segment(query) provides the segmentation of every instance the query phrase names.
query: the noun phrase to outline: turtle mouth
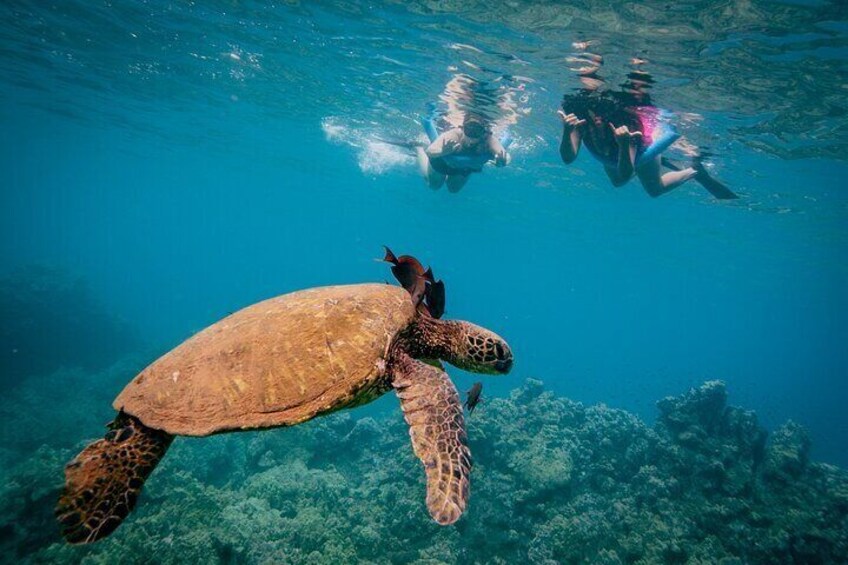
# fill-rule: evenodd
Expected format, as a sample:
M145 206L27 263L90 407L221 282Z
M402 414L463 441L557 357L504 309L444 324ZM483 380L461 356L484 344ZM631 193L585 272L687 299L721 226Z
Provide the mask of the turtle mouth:
M505 345L496 342L495 347L496 360L494 364L495 370L500 373L507 373L511 370L513 362L513 358L511 353Z

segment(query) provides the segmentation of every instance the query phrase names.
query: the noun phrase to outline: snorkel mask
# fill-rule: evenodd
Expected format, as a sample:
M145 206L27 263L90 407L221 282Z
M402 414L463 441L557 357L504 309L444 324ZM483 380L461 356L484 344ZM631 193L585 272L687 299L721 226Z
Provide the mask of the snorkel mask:
M465 135L472 139L479 139L485 136L488 130L481 120L475 117L466 117L462 127Z

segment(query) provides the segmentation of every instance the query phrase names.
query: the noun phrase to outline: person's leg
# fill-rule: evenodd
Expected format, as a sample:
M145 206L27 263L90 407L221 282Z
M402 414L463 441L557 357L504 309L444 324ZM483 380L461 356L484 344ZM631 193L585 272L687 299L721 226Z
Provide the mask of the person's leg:
M463 188L467 181L470 175L467 174L463 175L451 175L447 176L446 183L449 191L453 193L459 192Z
M715 197L722 200L740 198L731 189L719 181L711 177L702 164L700 157L696 157L693 161L691 167L697 172L693 179L699 183L709 192ZM661 160L663 166L674 171L681 171L683 167L665 158Z
M445 180L445 176L437 171L431 166L429 158L423 148L417 146L416 151L416 155L420 171L422 175L430 187L435 190L441 187Z
M651 159L639 166L636 172L638 177L647 193L652 197L657 197L667 193L693 178L698 173L695 169L690 167L676 171L670 171L663 174L661 166L660 157L658 156L653 159Z

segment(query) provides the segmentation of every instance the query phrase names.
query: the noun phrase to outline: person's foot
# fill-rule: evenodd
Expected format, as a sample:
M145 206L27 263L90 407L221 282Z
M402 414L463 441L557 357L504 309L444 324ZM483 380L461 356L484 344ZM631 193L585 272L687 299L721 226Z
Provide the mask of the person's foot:
M698 170L693 167L689 167L683 170L687 175L684 182L694 179L700 179L699 175L703 172Z
M694 179L710 192L716 198L722 200L730 200L739 198L739 196L718 180L712 178L706 169L703 163L704 155L696 155L692 161L691 167L695 172Z
M699 179L709 178L708 172L704 166L703 161L703 156L697 155L693 157L690 167L695 171L694 178Z

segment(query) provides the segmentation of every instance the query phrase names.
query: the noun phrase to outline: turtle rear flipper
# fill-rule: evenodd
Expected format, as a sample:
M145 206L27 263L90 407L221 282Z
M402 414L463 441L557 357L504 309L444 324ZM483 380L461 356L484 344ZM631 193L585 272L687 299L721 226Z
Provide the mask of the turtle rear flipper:
M394 361L392 368L392 384L400 400L405 419L409 425L414 452L424 465L427 479L427 492L426 503L430 514L435 521L442 525L448 525L457 521L465 509L469 493L469 478L472 462L468 447L462 407L457 391L444 371L400 353Z
M66 482L54 512L62 527L62 534L68 542L76 544L91 543L106 536L116 529L134 507L139 493L146 479L164 455L174 437L167 433L147 427L134 417L121 413L110 426L110 430L104 438L89 445L65 467Z

